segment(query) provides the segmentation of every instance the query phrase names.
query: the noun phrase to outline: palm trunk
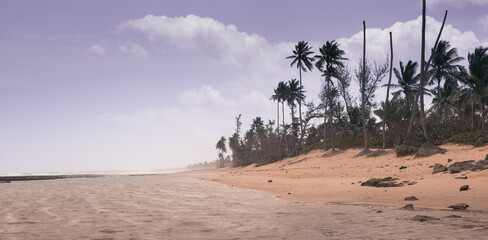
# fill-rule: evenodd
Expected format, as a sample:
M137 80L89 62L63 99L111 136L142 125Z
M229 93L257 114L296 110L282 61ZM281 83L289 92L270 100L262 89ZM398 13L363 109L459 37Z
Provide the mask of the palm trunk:
M330 129L331 137L332 151L335 151L334 136L335 136L334 133L332 117L333 117L333 112L332 100L330 94L330 78L329 76L326 78L329 78L327 82L327 90L328 96L327 96L329 103L329 111L330 111L329 115Z
M304 135L303 123L302 118L301 101L299 100L299 109L300 125L300 133L301 131L300 140L300 146L301 146ZM300 87L302 87L302 79L301 68L299 68L300 83Z
M277 101L277 135L279 139L279 101Z
M425 123L424 101L424 96L425 74L426 70L425 61L425 36L426 14L426 0L423 0L422 21L422 28L421 49L421 67L420 84L419 88L420 94L420 115L421 121L424 137L427 143L431 143L430 137L428 135Z
M440 84L440 79L438 79L437 93L438 101L439 101L438 104L439 104L438 109L438 114L439 120L442 124L442 114L443 116L441 106L441 101Z
M384 112L383 123L383 148L386 148L386 125L389 103L389 95L390 87L392 76L393 56L393 49L392 36L392 32L390 32L390 43L391 55L390 64L389 75L389 79L387 87L387 92L386 96Z
M363 124L364 145L365 150L369 150L368 144L367 127L367 123L365 113L365 108L366 100L365 102L366 80L366 25L364 20L363 23L363 58L362 85L362 89L361 93L362 103L361 112Z
M421 93L420 89L419 88L415 97L412 108L412 113L409 125L406 136L404 140L404 144L406 145L410 143L410 138L412 133L413 127L413 125L415 118L416 105L418 102L420 93ZM444 18L438 35L435 43L433 53L437 48L437 46L441 36L445 23L447 16L448 12L446 9ZM429 66L432 60L434 55L431 55L427 64L425 65ZM424 1L424 11L425 9L425 0Z
M472 99L472 112L471 116L472 114L471 125L471 131L474 132L474 125L475 111L475 107L474 94L473 92Z
M323 124L324 132L324 149L326 152L327 148L327 129L326 125L327 117L327 106L328 105L324 104L324 126Z
M484 105L484 101L482 98L481 103L481 126L483 132L485 128L485 114Z
M296 129L294 125L295 124L294 121L295 117L294 116L294 108L292 107L290 107L291 109L292 122L293 140L293 145L292 143L293 151L293 156L294 156L298 155L296 154L297 150L297 138L296 140L297 133Z

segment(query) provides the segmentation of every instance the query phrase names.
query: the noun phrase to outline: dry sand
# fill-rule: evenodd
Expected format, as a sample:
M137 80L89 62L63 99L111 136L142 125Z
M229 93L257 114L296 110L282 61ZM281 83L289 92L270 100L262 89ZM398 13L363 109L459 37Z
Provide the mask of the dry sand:
M401 157L396 157L391 149L387 155L376 157L354 157L362 150L356 149L339 152L332 154L330 150L326 152L319 150L310 153L271 164L257 167L253 165L241 168L221 169L207 172L217 174L203 179L238 187L261 190L287 200L313 202L331 202L370 203L400 206L410 203L417 207L444 209L453 204L462 203L468 204L470 210L488 210L488 170L477 172L462 172L457 174L443 173L432 174L432 167L436 162L447 166L453 163L469 160L483 160L488 152L488 146L478 148L449 144L441 147L448 151L443 154L438 154L427 158ZM379 188L360 186L360 183L372 178L383 178L385 177L396 177L403 181L416 181L416 185L406 185L402 187ZM411 202L403 200L409 196L415 196L420 200ZM461 185L469 185L469 191L460 191ZM467 179L455 179L460 176L467 176ZM401 170L402 165L407 168ZM452 162L447 161L452 158Z

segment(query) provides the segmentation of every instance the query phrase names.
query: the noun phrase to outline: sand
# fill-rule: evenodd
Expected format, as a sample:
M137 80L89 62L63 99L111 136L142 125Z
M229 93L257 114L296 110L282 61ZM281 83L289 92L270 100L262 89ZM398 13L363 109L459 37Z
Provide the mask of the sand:
M178 239L471 239L483 239L488 232L488 213L477 211L464 211L460 212L426 209L418 209L414 211L399 210L397 207L371 204L345 204L297 202L279 199L270 194L260 191L232 187L207 181L198 180L202 175L163 175L159 176L127 176L18 182L0 184L0 239ZM417 215L435 216L436 220L421 222L411 220Z
M241 168L229 168L206 172L215 174L203 179L238 187L265 191L285 200L312 202L335 202L383 204L397 206L401 206L411 203L416 207L439 209L445 209L452 204L463 203L469 204L469 210L488 210L488 170L477 172L462 172L457 174L443 173L432 174L432 167L436 162L445 165L468 160L483 160L488 152L488 147L476 147L450 144L442 146L448 152L424 158L404 157L396 157L391 149L387 154L379 157L355 157L362 150L358 149L343 151L332 154L330 150L326 152L319 150L271 164L257 167L253 165ZM402 187L388 188L380 188L360 186L360 183L372 178L383 178L386 177L397 177L401 181L418 182L414 185L406 185ZM409 196L415 196L420 200L411 202L403 200ZM460 191L461 185L469 185L469 191ZM468 179L455 179L464 175ZM402 166L407 168L399 170Z

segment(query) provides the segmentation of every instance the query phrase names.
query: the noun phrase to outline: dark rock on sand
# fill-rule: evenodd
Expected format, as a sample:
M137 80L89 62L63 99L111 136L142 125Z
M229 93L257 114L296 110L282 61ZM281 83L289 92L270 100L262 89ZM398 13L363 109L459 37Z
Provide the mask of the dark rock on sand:
M450 162L452 162L452 159L449 158L447 161Z
M459 204L452 205L447 208L451 208L455 210L464 210L469 207L469 205L462 203L457 203Z
M415 221L424 222L434 220L440 220L440 218L438 218L430 216L421 215L417 215L411 219Z
M464 171L480 171L487 170L488 168L488 160L483 160L477 161L473 160L469 160L469 161L458 162L454 163L448 167L448 170L452 173L456 173Z
M414 208L413 204L408 204L400 208L400 210L414 210Z
M448 168L441 164L437 163L436 163L433 168L433 170L432 174L435 174L440 172L444 172L448 170Z
M408 183L408 185L414 185L418 183L415 181L411 181L413 182Z
M273 180L268 180L268 183L272 183Z
M419 200L417 197L413 196L408 196L410 197L405 197L404 200L407 201L414 201Z
M469 177L465 176L461 176L459 177L455 177L455 179L466 179Z
M469 189L469 185L464 185L460 187L460 191L467 191Z
M397 178L387 177L385 178L372 178L360 184L362 185L361 186L381 187L399 187L403 186L403 183L397 183L396 180L400 180Z
M461 216L457 215L450 215L448 216L444 217L446 218L463 218Z
M401 170L408 168L405 166L402 166L398 169Z

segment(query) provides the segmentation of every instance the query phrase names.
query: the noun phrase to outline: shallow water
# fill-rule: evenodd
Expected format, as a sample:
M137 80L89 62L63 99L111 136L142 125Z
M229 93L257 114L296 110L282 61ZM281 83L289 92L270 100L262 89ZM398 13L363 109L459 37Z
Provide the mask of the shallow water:
M484 239L488 234L488 214L481 212L458 212L423 209L414 211L397 210L398 207L354 204L310 203L298 203L281 200L262 192L235 188L186 176L172 175L161 175L157 176L120 176L89 179L73 179L19 182L0 184L0 239ZM441 219L421 223L411 220L416 215L425 215L434 216ZM453 213L463 218L445 218Z

